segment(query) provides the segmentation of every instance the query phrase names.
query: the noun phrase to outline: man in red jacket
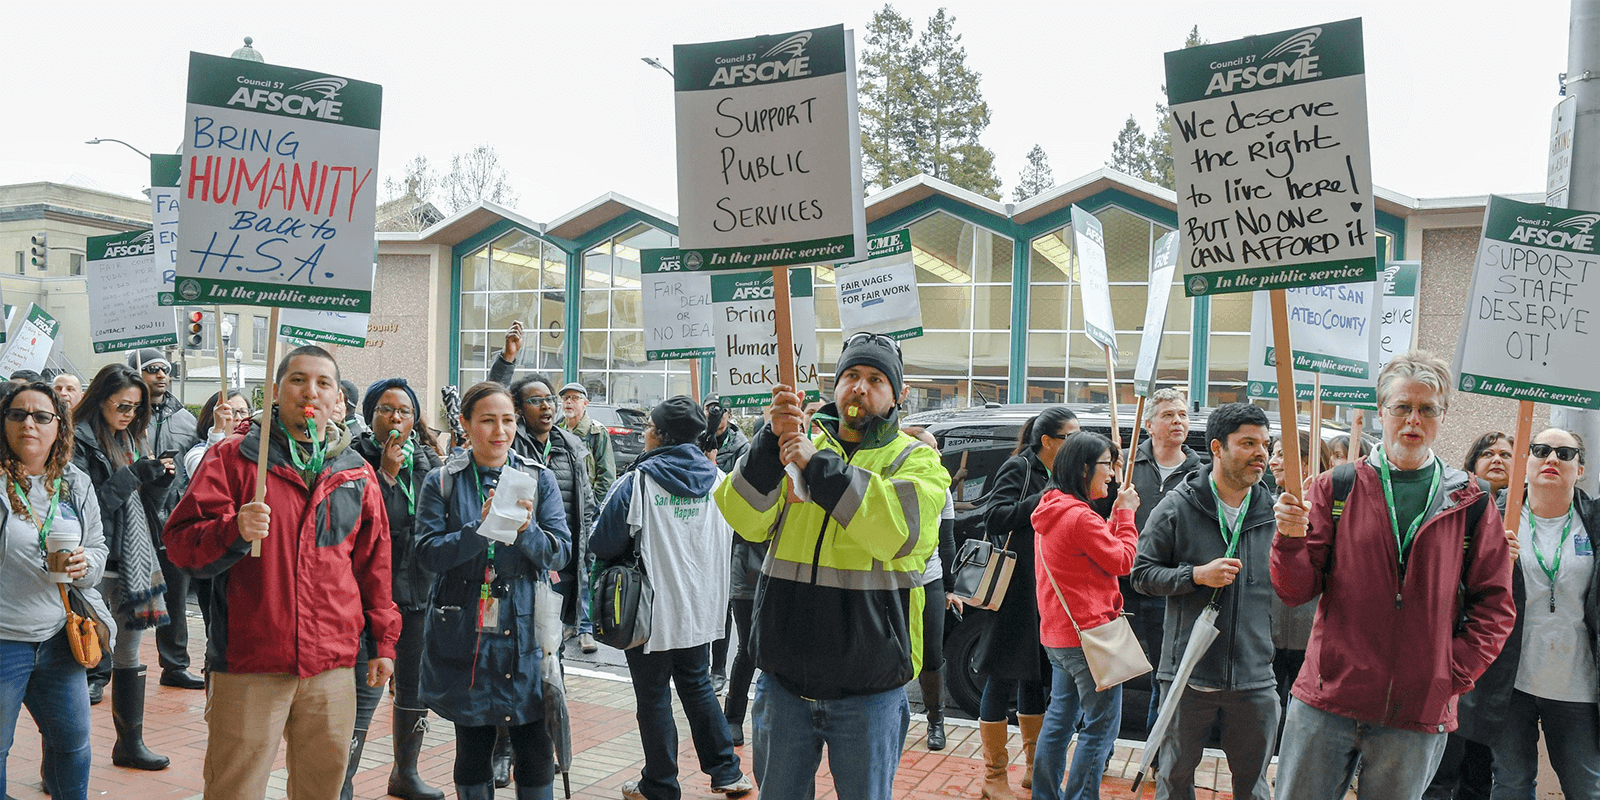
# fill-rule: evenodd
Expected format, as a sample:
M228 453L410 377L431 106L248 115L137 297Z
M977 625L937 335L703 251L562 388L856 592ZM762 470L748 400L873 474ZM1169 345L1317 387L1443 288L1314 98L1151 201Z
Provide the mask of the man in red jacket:
M344 415L337 365L325 349L309 346L295 349L279 363L276 376L278 404L252 422L246 435L233 435L210 450L168 523L164 536L172 562L200 577L213 578L207 657L207 749L204 772L206 800L262 799L280 739L287 738L290 797L336 798L341 792L355 719L354 666L364 626L370 628L379 656L368 663L368 683L380 687L390 676L402 618L391 596L388 524L378 480L340 422ZM271 426L265 504L253 500L262 422ZM261 545L260 557L249 556L255 542Z
M1471 475L1448 467L1430 450L1449 403L1453 379L1445 362L1427 352L1413 351L1394 358L1379 374L1377 388L1384 442L1370 457L1354 463L1354 483L1335 526L1331 471L1313 479L1307 507L1289 488L1276 503L1277 533L1270 560L1274 589L1286 605L1298 606L1322 594L1304 663L1293 688L1281 744L1276 797L1301 800L1342 799L1358 763L1362 763L1362 796L1400 800L1420 798L1442 755L1447 732L1456 728L1456 698L1468 690L1499 653L1513 626L1509 546L1500 514Z

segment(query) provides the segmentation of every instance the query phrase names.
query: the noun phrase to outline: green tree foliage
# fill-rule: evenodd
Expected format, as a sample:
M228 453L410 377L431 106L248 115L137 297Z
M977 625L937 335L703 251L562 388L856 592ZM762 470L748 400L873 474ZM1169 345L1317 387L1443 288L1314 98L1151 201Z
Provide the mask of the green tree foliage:
M1105 162L1107 166L1131 176L1148 180L1150 172L1148 141L1136 119L1131 114L1126 121L1124 127L1118 134L1113 143L1111 160Z
M1026 156L1027 163L1019 175L1018 182L1013 191L1013 200L1019 202L1038 194L1054 185L1053 174L1043 147L1036 143Z
M1143 158L1139 161L1143 170L1136 172L1117 166L1118 150L1131 124L1139 133L1137 124L1132 116L1113 144L1113 157L1107 165L1169 189L1175 185L1169 123L1169 110L1165 101L1156 103L1155 125L1145 141ZM1191 29L1183 45L1185 49L1210 43L1199 35L1197 24ZM1166 95L1166 88L1164 84L1161 88L1162 96Z
M862 122L864 184L870 189L881 189L919 173L928 174L974 192L999 200L1000 179L994 168L994 153L981 144L980 138L990 121L990 112L980 89L981 74L968 67L960 33L955 33L955 18L942 8L933 15L918 38L912 22L887 5L870 22L861 61L860 101Z

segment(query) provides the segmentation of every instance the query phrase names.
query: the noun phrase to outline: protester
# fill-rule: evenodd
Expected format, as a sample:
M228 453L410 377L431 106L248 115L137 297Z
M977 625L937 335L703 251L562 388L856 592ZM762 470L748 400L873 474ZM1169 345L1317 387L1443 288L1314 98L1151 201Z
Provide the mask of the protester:
M1488 482L1493 492L1497 493L1508 488L1515 449L1515 440L1512 435L1496 431L1489 431L1480 436L1469 449L1463 469Z
M251 413L249 401L239 390L230 390L226 402L219 402L220 393L214 393L203 406L197 422L197 430L203 432L203 438L195 443L183 456L179 475L185 486L198 469L201 461L210 448L235 432L239 425L249 420Z
M594 529L592 544L597 558L612 560L636 549L655 590L650 637L643 645L624 651L631 677L645 762L640 780L623 783L623 798L679 799L677 729L673 719L670 686L675 686L691 731L701 768L711 779L712 792L737 797L755 788L744 775L710 681L709 644L721 634L725 620L728 554L733 533L709 496L721 478L715 464L702 453L697 440L709 431L703 410L690 398L677 395L654 406L644 433L645 455L614 485Z
M739 460L749 450L749 441L729 412L721 403L718 395L714 394L707 396L703 404L709 425L714 425L715 429L706 439L711 448L710 457L715 461L720 472L724 474L730 474ZM725 623L723 636L712 644L711 676L713 688L720 694L727 685L727 655L729 647L729 635L734 627L733 609L730 603ZM735 742L742 745L742 729L735 733ZM734 549L738 549L742 537L734 537ZM743 713L738 718L742 725ZM745 687L748 692L748 680Z
M752 646L754 603L762 566L770 545L770 540L753 541L736 534L731 540L729 605L731 615L737 634L738 645L729 673L723 710L733 744L741 747L744 743L743 726L748 708L750 688L755 675L755 658ZM703 451L709 443L713 449L722 441L714 436L701 443Z
M938 548L929 556L921 581L925 594L922 618L923 632L922 666L918 678L927 724L926 744L930 751L941 751L947 743L944 725L943 658L944 623L947 610L952 609L959 613L963 605L958 596L951 592L952 566L955 556L954 531L955 514L953 497L947 487L945 503L940 515ZM905 426L902 430L938 452L937 440L922 426Z
M34 370L22 369L13 372L9 377L9 381L19 386L26 386L36 382L40 382L44 380L42 375Z
M369 426L360 413L359 409L361 398L359 387L352 381L348 379L341 379L340 386L343 403L344 415L342 419L353 440L370 431Z
M1280 706L1275 743L1281 743L1281 733L1291 695L1290 691L1303 665L1316 614L1317 603L1315 599L1295 607L1288 606L1275 592L1270 592L1271 641L1274 649L1272 663ZM1309 431L1300 431L1299 438L1302 473L1306 481L1332 467L1332 449L1325 444L1318 449L1313 470ZM1282 438L1275 435L1272 440L1271 457L1268 464L1276 494L1284 492L1285 460Z
M1271 800L1265 773L1273 752L1279 708L1270 656L1273 646L1267 618L1273 593L1268 580L1270 551L1275 526L1271 499L1260 481L1266 467L1270 431L1266 413L1257 406L1238 403L1221 405L1208 416L1206 433L1212 460L1162 500L1141 529L1132 578L1136 591L1166 598L1165 636L1155 672L1164 693L1179 691L1178 705L1165 739L1148 745L1161 747L1156 798L1191 800L1195 795L1195 772L1214 726L1218 727L1231 778L1233 797ZM1197 620L1214 603L1218 608L1215 624L1220 633L1194 667L1185 687L1172 687Z
M1299 450L1302 467L1302 480L1307 481L1333 467L1333 452L1327 442L1320 443L1315 452L1315 469L1312 469L1312 450L1309 433L1305 431L1299 431ZM1284 484L1286 472L1286 459L1281 437L1273 436L1271 454L1268 465L1276 491L1280 494L1288 489Z
M1533 797L1541 763L1539 733L1564 797L1574 800L1600 799L1600 703L1600 606L1600 570L1596 570L1591 531L1600 530L1600 505L1577 487L1587 468L1584 441L1566 429L1549 428L1534 436L1527 457L1527 498L1515 526L1521 554L1512 568L1512 591L1517 610L1515 626L1500 655L1463 702L1462 727L1493 746L1493 797Z
M63 372L56 375L52 382L52 387L57 396L61 398L64 404L69 410L75 406L82 395L83 390L81 380L74 374L67 372Z
M471 440L471 449L454 454L425 480L416 518L416 553L421 566L438 574L432 593L422 661L421 697L428 707L456 725L455 786L459 800L491 800L494 795L492 756L497 725L506 725L514 753L518 800L550 800L553 774L553 745L545 726L540 670L543 653L534 636L535 584L545 580L545 572L563 566L570 554L567 523L554 473L512 451L518 418L509 391L497 382L482 382L469 388L462 398L461 420ZM490 514L491 500L506 468L517 470L536 482L537 498L518 501L526 514L512 544L497 544L479 532L480 525Z
M1120 456L1117 446L1099 435L1080 431L1061 444L1052 464L1050 487L1031 516L1037 536L1035 556L1035 592L1041 622L1040 637L1053 668L1051 698L1039 735L1032 785L1033 797L1042 800L1098 798L1101 781L1121 720L1121 685L1099 692L1083 654L1081 642L1067 611L1081 628L1094 628L1116 619L1122 612L1123 598L1116 579L1132 570L1137 539L1135 513L1141 502L1136 488L1117 488L1115 466ZM1080 713L1082 720L1070 773L1066 769L1066 751ZM1113 497L1111 520L1102 517L1092 509L1089 502Z
M1456 728L1454 697L1468 690L1499 652L1514 622L1508 547L1499 515L1469 474L1446 467L1430 449L1450 403L1453 380L1445 361L1420 350L1396 356L1379 373L1377 389L1384 438L1379 449L1353 466L1354 484L1335 529L1332 513L1332 472L1313 478L1307 504L1290 486L1278 499L1271 569L1275 592L1292 607L1322 595L1305 662L1294 688L1283 735L1276 789L1279 798L1342 798L1357 765L1362 765L1362 794L1399 799L1420 797L1440 759L1448 731ZM1474 530L1467 530L1474 504L1483 511Z
M169 623L162 595L167 591L141 487L168 479L168 466L148 453L145 435L151 412L148 390L136 371L117 364L107 364L96 374L75 411L73 463L88 476L96 491L109 556L99 588L115 620L118 631L109 666L117 740L112 752L112 764L146 770L166 769L170 759L151 752L143 743L145 668L140 664L139 648L143 630ZM91 703L104 684L90 680Z
M731 474L739 459L749 451L750 441L737 423L722 405L717 394L707 396L703 404L709 419L714 412L718 410L722 412L718 417L717 429L714 435L717 467L723 472Z
M368 685L383 685L390 677L402 620L391 596L389 529L378 477L354 449L345 427L337 363L326 350L309 344L290 351L276 366L276 405L262 410L242 436L230 436L210 449L169 521L166 537L174 563L212 581L206 717L205 797L258 800L264 795L280 740L287 739L288 794L297 797L334 798L343 784L355 718L354 669L364 625L375 639L379 656L367 663ZM254 501L262 425L270 426L264 502ZM249 555L258 542L260 557Z
M160 349L146 348L128 356L128 366L137 370L149 390L151 418L145 429L145 448L148 454L159 458L166 467L166 476L141 486L140 491L151 511L152 531L156 534L157 554L166 586L165 606L172 624L160 626L155 633L161 674L160 685L196 690L205 688L204 680L191 672L188 646L187 603L191 588L189 575L171 562L161 538L170 511L176 504L176 498L167 498L176 474L176 460L189 451L197 440L197 420L176 395L170 394L171 364Z
M58 586L45 571L47 535L79 539L65 565L67 578L98 607L101 600L94 588L102 576L108 555L97 499L87 474L70 462L74 443L65 402L53 395L49 386L40 382L6 392L0 399L5 434L0 439L0 470L6 475L5 501L0 503L0 528L5 534L0 553L0 607L0 793L8 787L6 764L21 709L25 704L43 739L42 777L47 791L57 800L85 800L91 760L90 717L84 668L75 660L67 637L65 612Z
M772 539L754 620L757 666L762 669L755 702L754 750L756 779L765 800L810 797L825 746L834 787L841 797L889 799L910 717L904 685L917 676L922 649L920 616L911 612L925 591L916 581L937 545L938 519L950 478L934 451L899 431L896 402L904 382L899 344L881 334L859 333L848 337L836 364L835 401L815 415L823 431L815 440L804 435L808 422L799 393L784 383L774 387L770 426L762 429L731 477L716 490L717 501L736 533L753 541ZM790 495L799 485L784 472L787 464L800 472L810 501Z
M1009 800L1013 797L1008 778L1009 705L1014 701L1025 760L1022 788L1031 788L1036 744L1047 706L1045 680L1051 669L1039 637L1039 611L1035 594L1035 533L1030 518L1050 485L1049 469L1063 441L1080 429L1076 416L1064 406L1052 406L1025 421L1014 449L995 474L984 514L984 526L991 543L1016 553L1017 558L1003 602L998 610L971 609L967 612L981 631L973 653L972 666L983 680L978 721L986 770L982 797L986 800Z
M562 387L559 393L563 409L562 427L581 438L594 457L594 491L597 498L604 498L616 478L617 467L609 431L586 414L589 401L587 388L582 383L572 382Z
M417 764L427 726L427 710L420 699L420 674L428 596L434 576L421 566L415 552L414 522L424 477L442 464L426 426L416 426L420 404L411 386L403 377L376 381L368 387L362 403L362 419L368 431L356 437L352 446L377 473L388 523L391 560L391 593L402 617L394 664L392 732L394 761L387 785L388 795L415 800L442 800L445 793L426 784L418 774ZM355 663L356 720L341 799L349 800L372 718L385 687L368 683L365 664L377 656L377 644L369 631L363 633L361 653Z

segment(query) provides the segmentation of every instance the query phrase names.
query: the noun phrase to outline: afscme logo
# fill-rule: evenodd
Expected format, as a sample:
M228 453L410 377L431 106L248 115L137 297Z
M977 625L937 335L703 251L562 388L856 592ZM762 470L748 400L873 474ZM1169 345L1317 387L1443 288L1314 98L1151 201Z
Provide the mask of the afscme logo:
M735 301L753 299L771 299L773 296L773 288L769 286L753 285L740 287L735 290L731 299Z
M146 230L133 238L127 243L132 244L148 243L153 241L153 230Z
M788 36L757 59L753 53L731 57L720 57L716 59L717 69L709 83L710 87L743 85L810 76L809 56L805 55L805 49L814 34L810 30Z
M130 256L149 255L154 254L154 236L152 230L146 230L123 242L108 243L103 250L102 258L118 258Z
M1290 37L1271 50L1264 56L1262 60L1270 60L1286 53L1292 52L1302 57L1310 55L1314 44L1320 36L1322 31L1320 27L1314 27L1300 32Z
M1600 222L1600 214L1591 213L1573 217L1559 223L1556 223L1555 227L1562 228L1571 228L1576 230L1581 233L1589 233L1595 224Z
M347 87L348 81L339 77L326 76L307 81L290 88L290 91L320 92L329 100L335 99L338 92Z
M278 112L298 116L338 122L342 120L342 103L334 98L349 84L345 79L329 76L325 76L307 81L289 88L288 93L246 86L240 86L227 101L226 106L242 105L254 111ZM320 99L301 94L291 93L300 91L318 93L322 95Z
M1322 77L1318 63L1320 57L1312 55L1312 49L1323 31L1319 26L1299 32L1289 37L1262 56L1261 63L1245 66L1248 57L1242 56L1227 62L1212 62L1210 67L1214 72L1205 92L1206 97L1218 91L1230 92ZM1292 56L1293 60L1276 60Z
M762 56L763 59L771 58L781 53L787 53L790 57L795 58L802 56L805 47L812 37L812 33L807 31L793 34L775 46Z

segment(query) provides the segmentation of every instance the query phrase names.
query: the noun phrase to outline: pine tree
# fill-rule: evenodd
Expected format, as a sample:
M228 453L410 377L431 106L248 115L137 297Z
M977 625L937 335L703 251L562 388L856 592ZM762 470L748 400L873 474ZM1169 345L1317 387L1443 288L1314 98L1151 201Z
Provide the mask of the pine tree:
M1112 144L1112 158L1106 162L1106 166L1133 177L1149 180L1150 166L1147 139L1135 118L1131 114Z
M1169 189L1173 188L1175 184L1170 134L1169 106L1163 101L1156 104L1156 125L1148 139L1147 159L1150 166L1150 174L1147 180ZM1185 49L1210 43L1198 34L1198 26L1194 25L1186 38L1184 45ZM1164 84L1161 89L1162 95L1166 95L1166 88Z
M966 50L961 45L961 35L954 31L955 18L941 7L928 22L919 43L925 65L921 100L926 126L921 138L922 170L933 176L974 192L998 200L1001 182L993 167L994 154L979 142L980 135L990 122L990 111L980 89L981 74L966 67Z
M1054 185L1053 176L1046 153L1039 144L1035 144L1026 157L1027 164L1020 173L1018 182L1013 191L1013 200L1019 202L1038 194Z
M919 173L914 156L917 146L917 86L921 78L921 52L915 45L913 23L887 4L883 9L875 13L868 27L861 59L859 96L860 106L863 182L865 187L883 189Z

